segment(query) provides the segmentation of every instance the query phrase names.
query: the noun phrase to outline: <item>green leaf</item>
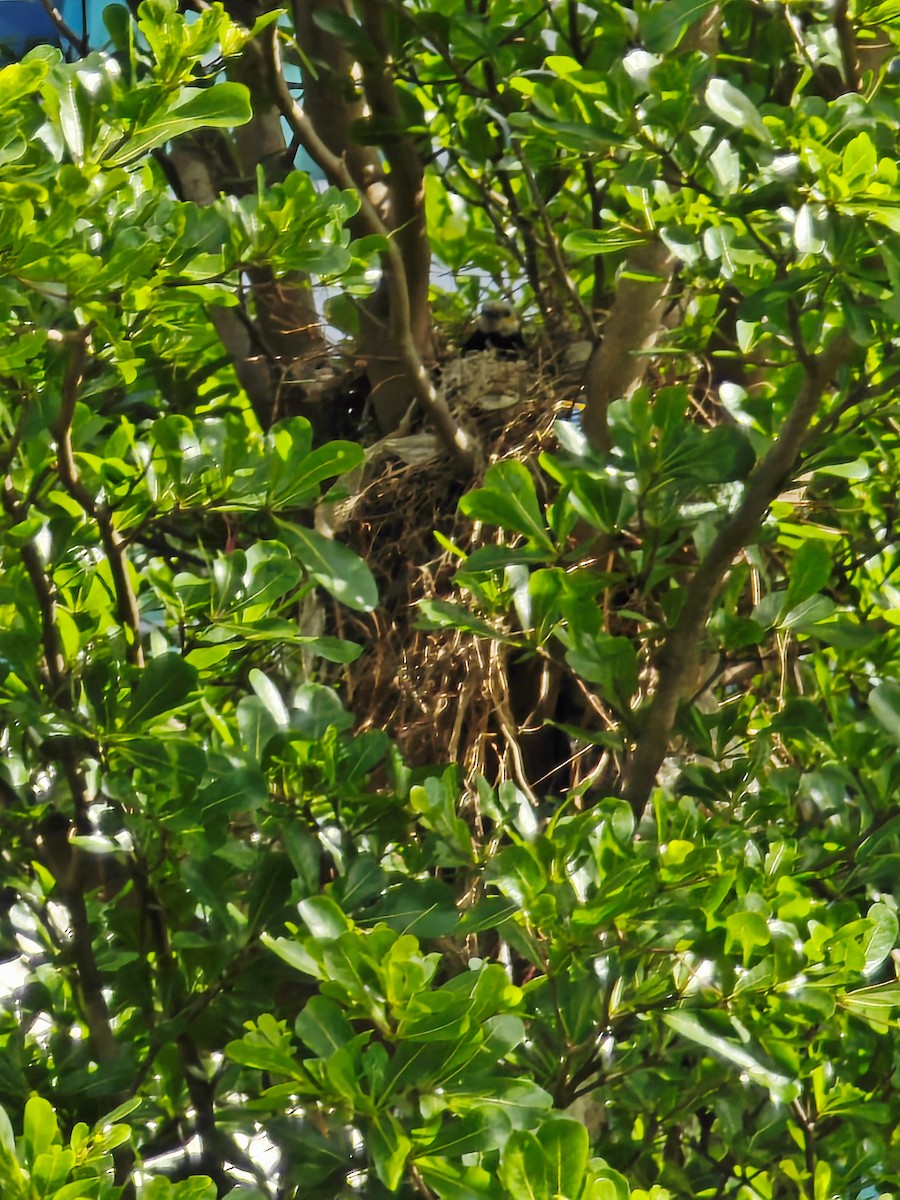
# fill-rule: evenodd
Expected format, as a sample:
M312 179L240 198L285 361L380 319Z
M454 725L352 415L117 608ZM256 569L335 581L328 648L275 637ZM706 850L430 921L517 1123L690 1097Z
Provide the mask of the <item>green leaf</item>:
M724 424L715 427L703 436L699 444L703 462L697 474L699 481L706 483L723 483L746 479L756 462L756 455L750 440L743 431L731 425Z
M647 236L637 233L632 233L619 229L610 230L579 230L567 234L563 240L563 250L577 257L591 257L597 255L618 253L639 245L643 245L647 240Z
M793 739L801 743L808 744L818 740L828 745L831 738L831 730L820 708L811 701L795 696L787 702L782 710L771 721L771 727L783 737Z
M804 541L789 563L789 583L782 611L787 612L820 591L828 580L831 574L833 563L833 555L823 543L816 541Z
M714 7L715 0L663 0L663 2L650 6L642 12L640 24L644 44L648 50L654 53L663 53L673 50L678 46L687 30Z
M123 165L182 134L205 126L228 128L245 124L253 117L249 93L244 85L225 81L204 89L186 87L181 90L176 104L158 113L128 136L118 150L104 156L104 165L109 166Z
M197 680L196 670L177 652L168 652L150 660L139 676L139 681L132 695L125 719L128 727L137 727L147 724L160 715L171 712L179 707L195 687Z
M47 60L32 59L26 62L16 63L4 67L0 73L0 110L13 110L17 102L35 93L50 70L50 64Z
M303 686L296 691L290 717L290 728L304 738L311 740L319 740L331 726L341 731L350 727L354 724L354 717L346 712L336 692L331 688L320 684L310 683Z
M0 1107L0 1163L11 1177L10 1182L18 1182L23 1176L16 1157L15 1135L7 1113L4 1108Z
M298 1066L291 1056L278 1047L257 1042L250 1042L245 1039L227 1043L226 1052L229 1058L240 1065L262 1071L295 1077L299 1074Z
M834 614L835 604L828 596L816 595L808 598L786 612L779 622L779 627L788 629L793 628L804 630L811 629L830 618Z
M496 1177L483 1168L476 1166L465 1167L454 1161L443 1158L422 1157L416 1160L416 1167L428 1186L432 1188L442 1200L506 1200Z
M367 1145L378 1177L390 1191L396 1191L400 1185L408 1159L412 1151L412 1144L409 1139L402 1131L396 1118L389 1112L384 1112L372 1120L368 1133Z
M581 1192L590 1151L590 1140L588 1132L582 1124L574 1120L559 1118L544 1122L537 1131L537 1138L549 1163L548 1174L549 1188L552 1195L577 1200Z
M707 105L713 114L730 125L747 130L763 142L770 143L771 137L756 107L741 91L728 81L720 78L713 78L708 83L704 97Z
M256 697L242 697L237 706L237 720L242 745L254 760L258 762L262 759L265 747L278 732L283 727L273 719L268 708Z
M313 579L346 606L357 611L370 612L375 608L378 602L377 586L370 568L356 553L340 543L327 538L315 531L298 525L290 530L290 541L300 560Z
M271 506L276 509L307 502L317 496L320 485L326 480L345 474L361 466L364 461L364 450L356 443L345 441L335 441L324 444L298 460L289 462L290 470L282 469L276 476L276 483L270 499Z
M603 632L593 635L573 624L571 630L576 643L565 651L566 661L578 675L588 682L597 684L599 689L611 702L621 704L627 702L634 693L637 685L639 668L635 648L627 638L609 636Z
M424 824L440 836L463 862L472 861L472 842L469 827L457 814L457 789L446 776L442 779L428 778L423 786L416 785L410 789L410 803L415 812L421 814Z
M48 1151L50 1147L59 1141L59 1131L56 1115L51 1104L43 1097L31 1096L26 1104L24 1113L23 1136L27 1162L33 1165L38 1157Z
M897 945L900 928L896 911L886 903L878 902L869 907L867 918L874 923L874 927L864 940L865 960L864 973L869 976L885 961Z
M628 1200L631 1194L626 1178L617 1172L605 1166L597 1174L586 1193L585 1200Z
M298 906L300 914L312 935L317 938L327 940L334 940L353 928L353 924L334 901L325 896L316 896L301 901Z
M755 1083L767 1088L775 1097L784 1098L792 1095L794 1086L791 1079L775 1072L739 1044L707 1027L693 1013L682 1011L663 1013L663 1021L678 1034L710 1050L719 1057L744 1071Z
M743 966L747 965L756 948L768 946L771 940L771 935L765 918L759 913L746 911L730 914L726 920L727 937L726 952L735 944L741 946Z
M865 1021L879 1033L886 1033L891 1026L893 1010L900 1006L900 983L887 983L844 993L839 999L839 1003L855 1016Z
M554 144L577 153L588 154L606 153L612 146L623 146L628 139L623 133L615 132L611 128L584 122L548 119L529 112L510 113L509 121L510 125L528 134L551 139Z
M253 667L248 674L248 679L257 697L269 713L273 722L278 726L284 726L288 720L288 711L275 684L259 669Z
M862 130L845 146L841 156L841 172L846 181L867 180L874 174L877 166L877 153L874 145L868 133Z
M868 705L878 721L896 743L900 744L900 684L893 681L886 681L871 690L868 697Z
M203 821L208 823L230 817L238 813L251 812L265 803L268 797L268 788L265 778L256 766L252 765L227 772L224 776L204 787L197 795L197 802Z
M326 997L318 995L311 998L297 1018L295 1024L295 1033L312 1052L322 1058L326 1058L351 1041L354 1036L354 1030L338 1005Z
M471 1112L461 1119L453 1118L444 1122L436 1138L428 1146L429 1160L438 1155L457 1160L463 1155L498 1149L504 1144L510 1134L510 1126L504 1115L496 1110L488 1108Z
M264 932L261 941L288 965L304 974L319 978L322 973L321 964L299 943L283 937L273 938Z
M422 616L417 624L421 629L456 629L496 641L509 641L506 637L487 622L474 615L461 605L442 600L426 599L419 601L418 606Z
M514 1131L507 1141L502 1153L499 1174L500 1180L513 1200L552 1200L554 1192L549 1176L550 1164L539 1141L532 1133L525 1131Z
M550 554L554 554L554 546L548 535L539 505L532 475L523 464L515 460L506 460L489 468L485 475L483 486L468 493L460 499L459 510L472 519L485 521L507 530L522 533Z
M103 1128L116 1123L137 1110L143 1102L141 1097L137 1096L133 1096L103 1116L97 1124L97 1127Z

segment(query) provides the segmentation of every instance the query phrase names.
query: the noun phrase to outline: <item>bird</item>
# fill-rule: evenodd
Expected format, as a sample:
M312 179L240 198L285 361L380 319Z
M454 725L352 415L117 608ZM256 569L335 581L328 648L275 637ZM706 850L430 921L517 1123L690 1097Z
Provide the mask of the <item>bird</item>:
M519 317L512 305L503 300L493 300L485 303L481 310L476 326L461 348L462 355L466 355L489 350L494 351L500 358L512 360L523 357L529 349L522 334Z

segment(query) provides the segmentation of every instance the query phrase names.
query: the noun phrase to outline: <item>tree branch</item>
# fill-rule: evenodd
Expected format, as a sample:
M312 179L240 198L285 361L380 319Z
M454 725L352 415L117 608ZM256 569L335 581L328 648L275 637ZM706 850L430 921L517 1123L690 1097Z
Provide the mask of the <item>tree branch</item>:
M778 496L800 453L821 398L841 366L849 359L853 346L848 336L841 332L821 355L808 361L803 382L778 437L749 478L740 506L724 523L689 584L680 616L668 635L658 660L658 684L642 723L643 728L625 770L622 792L638 817L647 802L658 771L666 755L679 703L694 685L705 626L730 565L758 527L772 501Z
M80 57L86 56L89 49L86 29L83 37L78 36L67 23L57 8L53 5L52 0L40 0L42 7L59 31L71 44Z
M425 323L425 331L413 330L420 351L430 339L430 322L427 303L428 280L431 257L424 212L424 168L421 155L414 139L406 133L398 134L383 147L390 169L386 180L390 195L390 217L403 258L412 309L411 316L412 325ZM405 124L390 66L391 50L385 34L381 0L357 0L362 28L377 56L377 64L369 60L361 62L363 87L372 116L388 119L399 132ZM424 295L420 306L416 298L420 293Z
M586 338L593 339L596 335L592 314L581 298L577 287L569 272L563 257L561 245L554 229L536 178L526 155L522 150L521 144L515 139L511 139L511 144L519 156L531 196L544 230L546 248L562 291L568 298L578 315L583 333Z
M129 573L125 547L114 527L110 508L104 501L96 502L81 480L75 464L71 439L71 429L92 327L88 326L83 329L70 354L65 373L60 415L51 427L57 446L59 476L67 491L96 522L105 554L109 562L117 603L117 614L125 633L127 659L135 666L143 666L143 653L140 639L139 612Z
M46 676L46 684L53 694L58 693L64 678L64 659L56 623L56 601L52 584L46 573L38 551L33 542L28 542L21 547L20 554L36 597L41 623L41 637ZM2 489L2 502L4 510L17 523L25 518L25 511L16 498L11 481L8 476L4 481Z
M69 912L72 930L71 942L77 980L77 992L94 1053L98 1062L109 1062L117 1056L118 1048L111 1028L109 1012L103 993L103 982L94 953L91 929L84 895L85 875L74 866L78 852L68 843L68 822L63 819L64 854L67 869L59 874L54 873L62 900ZM56 621L56 596L52 578L47 572L34 543L26 543L19 552L34 590L41 621L41 635L49 700L58 700L71 719L71 698L68 694L65 661ZM56 756L70 789L76 828L84 832L88 803L83 775L80 769L74 738L60 739ZM23 520L27 509L16 499L11 481L7 477L2 487L2 506L14 521ZM67 367L67 380L73 370L71 360Z
M662 242L654 239L633 248L628 254L609 315L603 327L601 344L590 360L585 381L586 403L583 420L585 434L593 447L605 453L610 449L607 415L609 405L616 399L629 396L640 384L644 377L648 361L646 354L658 337L673 278L674 258Z
M859 65L854 31L848 15L848 0L838 0L833 11L833 23L840 49L844 71L845 83L850 91L859 92L860 88Z
M438 395L417 350L412 330L408 288L403 258L396 242L364 191L357 186L344 159L333 153L322 141L300 105L294 99L283 76L277 32L274 26L267 32L272 64L272 78L278 105L289 126L333 185L357 194L360 204L360 214L369 234L385 238L387 269L385 273L390 303L389 324L392 343L397 350L399 362L412 387L413 395L432 420L439 436L462 473L471 474L475 468L477 455L473 439L456 422L443 398Z

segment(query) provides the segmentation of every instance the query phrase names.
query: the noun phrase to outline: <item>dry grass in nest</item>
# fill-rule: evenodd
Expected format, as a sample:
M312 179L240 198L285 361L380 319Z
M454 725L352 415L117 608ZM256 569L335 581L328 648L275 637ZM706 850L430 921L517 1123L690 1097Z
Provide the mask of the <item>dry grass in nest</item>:
M497 530L474 523L456 512L460 496L481 480L459 481L445 457L404 463L389 445L387 453L376 452L336 524L341 540L352 546L370 566L379 585L380 605L373 614L348 621L346 611L332 610L338 632L365 644L364 654L344 672L348 707L362 717L362 728L385 728L411 766L458 761L469 780L477 771L492 779L522 776L521 763L515 763L515 725L510 714L504 650L498 645L455 630L429 631L415 629L418 602L425 598L460 600L452 579L460 560L436 542L435 530L467 554L501 537ZM508 457L533 464L541 450L554 448L553 420L568 413L572 401L562 400L559 379L528 364L499 363L484 355L455 362L443 383L458 419L478 428L486 454L486 466ZM512 396L515 403L482 408L477 401L484 396Z

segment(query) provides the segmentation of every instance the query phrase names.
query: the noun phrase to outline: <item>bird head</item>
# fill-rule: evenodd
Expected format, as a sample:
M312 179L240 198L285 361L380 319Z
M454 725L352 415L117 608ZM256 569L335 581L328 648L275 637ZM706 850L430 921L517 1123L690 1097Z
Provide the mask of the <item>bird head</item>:
M495 334L505 337L511 337L520 331L520 320L512 305L505 301L499 300L492 300L485 303L481 310L478 326L481 331L486 334Z

